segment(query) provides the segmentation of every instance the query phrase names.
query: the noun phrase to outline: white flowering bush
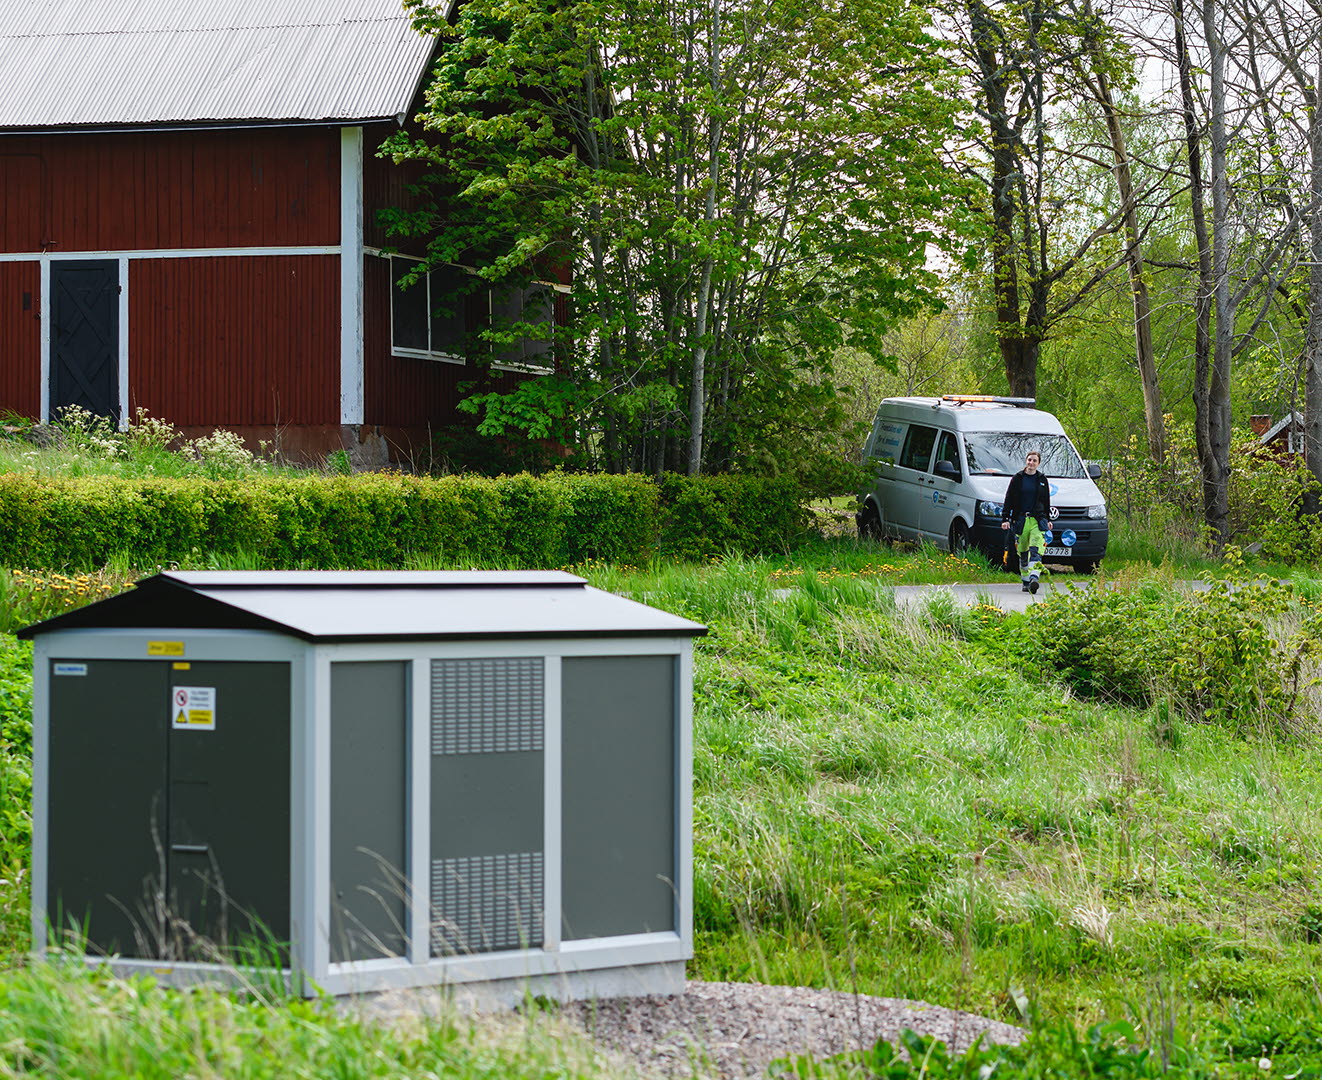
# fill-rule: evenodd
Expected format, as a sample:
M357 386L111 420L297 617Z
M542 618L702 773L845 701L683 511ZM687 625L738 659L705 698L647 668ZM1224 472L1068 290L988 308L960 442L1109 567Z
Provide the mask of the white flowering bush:
M55 443L70 451L98 457L111 458L124 457L126 450L124 437L108 418L97 415L78 405L68 405L57 410Z
M167 421L151 416L146 409L139 407L126 433L126 440L131 452L148 453L167 451L180 435L179 431Z
M211 478L233 477L253 469L258 463L254 455L246 449L240 436L229 430L217 429L210 434L184 443L183 454L198 464L202 473Z

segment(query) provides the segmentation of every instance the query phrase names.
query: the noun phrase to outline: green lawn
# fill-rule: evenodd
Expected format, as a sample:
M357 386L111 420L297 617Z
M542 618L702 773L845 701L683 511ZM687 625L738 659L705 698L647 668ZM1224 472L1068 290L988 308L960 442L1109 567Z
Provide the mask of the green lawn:
M642 567L578 566L594 584L703 622L713 631L698 643L695 676L695 977L811 985L923 1000L1019 1022L1026 1003L1049 1023L1131 1022L1134 1042L1155 1046L1171 1032L1218 1061L1247 1059L1249 1043L1274 1046L1278 1063L1322 1061L1322 1016L1317 979L1322 966L1322 771L1313 712L1292 739L1192 720L1161 702L1133 707L1088 697L1024 653L1029 616L958 610L937 600L921 613L897 612L884 587L902 582L996 580L978 561L837 539L772 558ZM164 1024L181 1048L227 1016L221 1060L290 1060L288 1075L418 1075L458 1050L437 1033L384 1053L379 1073L333 1063L366 1052L363 1034L297 1005L262 1013L254 1004L141 990L142 1008L126 1008L126 990L52 972L0 975L0 1048L35 1045L15 1075L166 1076L144 1050ZM0 637L0 717L5 723L0 794L0 923L11 968L26 948L26 648ZM486 1047L477 1058L519 1063L517 1075L595 1076L591 1065L560 1065L544 1042L534 1052ZM32 574L0 597L31 619L69 603L45 576ZM461 1053L450 1076L488 1075ZM1121 584L1142 575L1137 559L1114 576ZM1317 596L1316 582L1300 578L1300 593ZM93 579L120 588L126 573ZM1189 567L1168 568L1156 578L1184 576ZM55 1062L52 1039L73 1055Z

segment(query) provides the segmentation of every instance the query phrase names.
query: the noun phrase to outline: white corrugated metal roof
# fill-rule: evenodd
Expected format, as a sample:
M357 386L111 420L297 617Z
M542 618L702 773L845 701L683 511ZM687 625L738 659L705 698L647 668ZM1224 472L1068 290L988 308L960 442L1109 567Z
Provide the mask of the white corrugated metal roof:
M392 117L407 111L425 71L434 41L415 33L398 0L97 0L0 0L0 130L95 126L282 121L350 121Z

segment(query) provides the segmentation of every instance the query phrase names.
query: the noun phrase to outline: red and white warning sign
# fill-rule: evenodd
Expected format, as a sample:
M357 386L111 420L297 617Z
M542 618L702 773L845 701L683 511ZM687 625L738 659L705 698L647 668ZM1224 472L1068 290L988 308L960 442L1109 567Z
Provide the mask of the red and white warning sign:
M177 729L198 730L214 730L216 726L216 691L214 687L180 687L171 689L171 702L172 727Z

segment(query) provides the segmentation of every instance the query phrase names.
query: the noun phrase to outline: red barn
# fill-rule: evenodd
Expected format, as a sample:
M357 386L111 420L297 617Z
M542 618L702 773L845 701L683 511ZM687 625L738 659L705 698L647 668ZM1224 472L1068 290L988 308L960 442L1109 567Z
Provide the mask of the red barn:
M194 434L222 426L306 459L343 447L362 463L381 463L425 442L431 432L454 421L458 384L479 374L463 361L456 341L509 302L493 296L466 299L459 319L434 314L460 267L435 272L405 294L391 286L411 262L390 254L375 212L406 199L401 171L374 150L415 111L435 42L416 33L396 0L7 0L0 9L0 409L45 420L74 403L124 424L141 408ZM541 369L547 346L533 342L500 366L502 383ZM551 307L552 294L544 287L520 302Z

